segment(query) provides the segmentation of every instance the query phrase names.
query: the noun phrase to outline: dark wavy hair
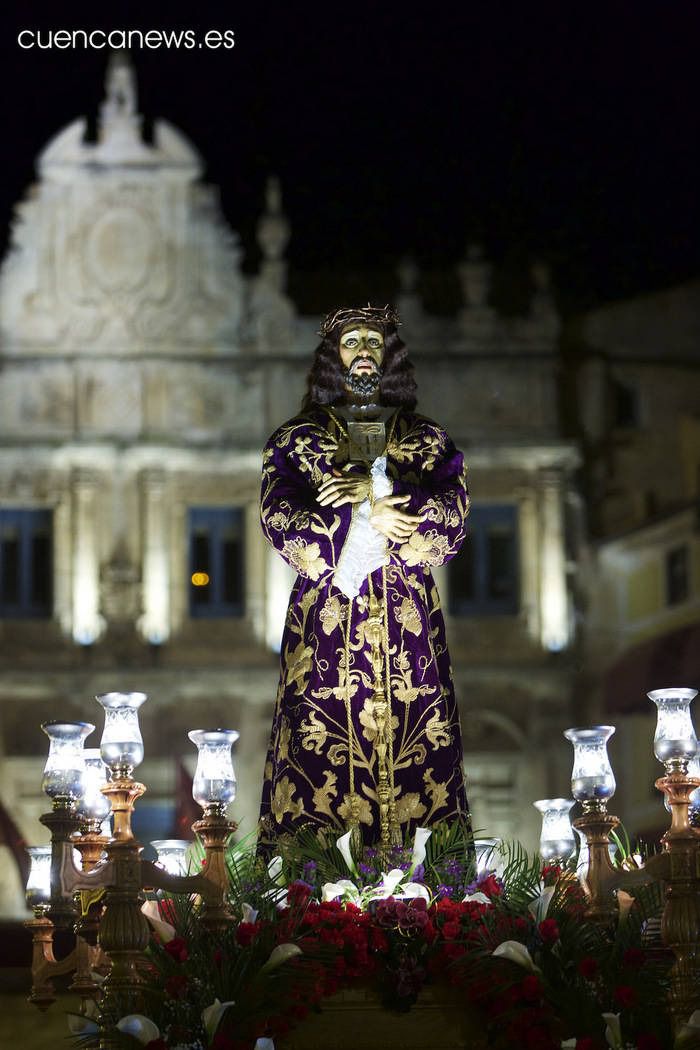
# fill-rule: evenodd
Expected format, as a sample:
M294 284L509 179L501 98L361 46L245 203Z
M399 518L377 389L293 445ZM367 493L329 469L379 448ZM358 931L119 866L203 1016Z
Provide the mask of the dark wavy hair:
M302 403L302 411L307 411L315 405L333 405L344 400L346 394L338 346L341 328L337 328L324 337L316 349L314 359L307 380L307 391ZM409 359L406 347L398 335L395 326L384 326L385 352L379 390L379 400L384 405L412 409L416 406L417 390L413 366Z

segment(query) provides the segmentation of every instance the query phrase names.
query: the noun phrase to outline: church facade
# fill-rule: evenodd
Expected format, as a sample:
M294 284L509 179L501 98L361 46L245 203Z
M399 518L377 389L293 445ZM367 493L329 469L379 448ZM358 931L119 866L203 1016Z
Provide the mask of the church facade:
M133 70L121 59L110 65L97 142L85 142L85 122L76 120L56 136L37 157L37 181L17 207L10 248L0 275L0 468L0 800L30 844L42 841L40 780L46 748L40 722L58 718L98 721L97 692L138 689L150 694L141 718L147 758L138 773L149 789L137 808L142 841L170 834L179 765L192 769L195 755L185 735L190 728L231 727L241 732L235 762L240 786L234 812L244 834L254 829L278 671L278 647L291 580L289 571L265 543L258 522L261 451L267 436L299 406L320 318L300 316L286 293L284 252L290 235L278 184L271 179L257 230L262 262L256 277L241 273L239 241L222 219L214 189L201 183L202 160L184 136L165 121L155 121L152 143L142 138ZM420 411L439 420L465 454L472 501L469 543L457 559L436 572L445 613L465 746L465 766L474 827L483 836L519 836L532 849L540 830L533 799L567 794L571 756L560 734L586 711L576 684L584 655L580 613L590 557L576 474L582 464L581 442L561 425L559 327L545 267L533 267L530 310L522 317L501 317L489 304L491 265L473 245L459 269L464 305L454 317L432 317L422 308L414 266L402 265L397 304L418 381ZM0 912L21 914L22 892L7 850L0 847Z

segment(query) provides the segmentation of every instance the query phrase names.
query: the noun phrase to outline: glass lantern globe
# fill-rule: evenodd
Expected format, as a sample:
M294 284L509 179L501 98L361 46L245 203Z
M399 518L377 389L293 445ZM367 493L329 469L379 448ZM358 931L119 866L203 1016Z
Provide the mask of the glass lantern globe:
M232 745L239 739L239 732L232 730L218 729L214 730L196 730L188 732L189 739L198 747L198 760L193 782L193 799L210 815L223 815L228 804L235 799L237 784L231 756Z
M503 859L500 849L503 841L499 838L487 838L485 839L475 839L474 843L476 858L476 868L477 876L483 875L489 871L494 871L500 875L503 871Z
M189 840L171 839L154 840L150 843L157 852L157 863L169 873L178 876L186 876L188 872L188 863L187 852L191 844Z
M25 896L27 904L33 911L37 918L49 911L51 892L50 888L52 849L50 845L28 847L27 851L30 857L30 869L26 887Z
M143 761L144 749L138 718L138 711L147 698L146 694L139 692L123 693L111 692L95 697L105 711L105 723L101 741L101 757L111 772L113 778L130 778L135 767Z
M54 808L74 808L83 793L85 777L84 741L87 736L94 731L95 725L84 722L67 722L51 721L43 723L41 727L50 740L49 751L43 774L42 789L52 801Z
M654 753L658 760L663 763L668 773L675 772L687 772L689 761L697 754L698 744L690 713L690 703L697 694L696 690L688 688L667 688L648 692L648 697L657 705L657 724L654 739Z
M584 812L594 809L604 810L608 800L615 793L616 783L607 752L607 742L616 730L611 726L595 726L583 728L571 728L564 732L564 736L574 745L574 758L571 785L574 798L582 803Z
M535 801L533 805L542 814L542 825L539 848L540 855L545 862L562 864L566 862L573 852L575 847L575 837L570 818L570 810L575 804L575 800L571 799L556 798Z
M101 757L101 752L99 748L91 748L84 751L85 761L85 774L84 791L78 805L78 814L84 822L88 824L90 830L99 833L103 822L111 814L111 807L108 798L102 793L101 788L108 783L108 770Z

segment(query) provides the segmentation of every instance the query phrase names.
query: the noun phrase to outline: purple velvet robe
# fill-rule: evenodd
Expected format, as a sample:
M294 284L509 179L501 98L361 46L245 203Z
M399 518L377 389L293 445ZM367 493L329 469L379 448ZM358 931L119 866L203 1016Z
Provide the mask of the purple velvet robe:
M365 843L379 841L376 736L371 700L373 680L369 645L365 637L369 588L387 598L395 811L402 833L442 820L469 820L462 767L462 745L443 618L431 570L456 554L464 538L469 504L462 456L438 424L400 408L387 423L386 472L396 494L410 494L409 512L426 516L406 544L387 543L389 565L374 571L353 600L334 587L334 573L351 523L352 507L323 507L314 499L320 484L347 463L347 437L343 422L321 407L316 408L285 423L271 438L264 451L260 518L267 539L299 574L291 594L281 648L281 675L264 778L261 808L261 840L265 841L310 824L343 833L349 816L349 745L352 749L355 793L360 796L360 825ZM368 467L358 462L349 469L366 475Z

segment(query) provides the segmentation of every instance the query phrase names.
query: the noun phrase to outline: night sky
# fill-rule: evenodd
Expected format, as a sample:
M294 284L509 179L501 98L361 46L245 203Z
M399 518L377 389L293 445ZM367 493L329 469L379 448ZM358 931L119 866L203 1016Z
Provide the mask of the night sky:
M105 16L104 7L56 6L56 16L4 18L2 46L3 153L0 218L4 238L13 205L31 179L34 157L52 135L79 114L93 116L101 99L107 51L19 49L15 39L20 28L234 29L234 50L142 50L132 54L138 73L141 113L167 118L187 134L207 160L207 178L220 186L225 214L241 236L248 271L257 265L254 224L262 205L265 175L279 173L294 237L289 249L291 291L304 310L316 311L367 287L378 297L395 291L394 266L408 252L420 262L427 304L438 310L454 306L458 292L453 270L469 240L481 240L499 266L494 298L504 309L517 308L529 256L551 261L560 303L565 312L678 282L700 273L698 174L700 4L637 2L601 4L506 3L422 4L410 15L397 4L268 4L192 5L188 11L163 7L122 4Z

